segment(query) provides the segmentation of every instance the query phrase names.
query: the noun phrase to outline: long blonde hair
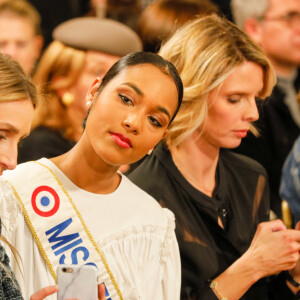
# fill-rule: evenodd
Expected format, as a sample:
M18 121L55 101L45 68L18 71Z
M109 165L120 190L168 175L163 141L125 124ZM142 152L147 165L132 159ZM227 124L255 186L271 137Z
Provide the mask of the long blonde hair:
M58 41L53 41L48 47L44 53L40 61L33 78L33 81L37 87L40 94L43 98L41 105L37 108L32 127L33 129L38 126L46 126L46 127L65 132L65 137L72 139L75 129L71 120L67 116L66 111L67 107L62 102L57 92L59 89L72 87L79 76L84 64L86 53L85 51L75 49L64 45Z
M13 60L8 56L0 53L0 102L15 101L26 99L31 100L34 107L37 105L38 100L36 88L33 84L25 74L23 70L17 62ZM19 268L21 270L19 261L21 262L20 256L17 251L8 241L1 233L0 240L7 244L11 250ZM11 272L0 262L1 267L5 270L8 276L12 279ZM11 281L15 284L14 280Z
M196 19L190 23L179 29L161 49L159 53L160 55L174 64L178 70L183 82L184 88L184 94L182 104L178 114L171 125L166 137L166 142L169 147L179 145L197 129L203 128L207 119L208 109L208 97L211 91L218 86L239 66L246 61L254 62L263 68L264 76L264 85L259 97L264 98L270 94L276 81L276 77L273 69L269 61L259 46L252 41L245 33L232 23L224 18L219 17L215 15L211 15ZM251 131L257 134L257 130L252 126Z

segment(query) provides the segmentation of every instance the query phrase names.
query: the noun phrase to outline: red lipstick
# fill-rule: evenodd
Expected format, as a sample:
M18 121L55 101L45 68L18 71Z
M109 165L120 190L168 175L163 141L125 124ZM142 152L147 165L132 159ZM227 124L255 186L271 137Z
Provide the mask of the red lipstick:
M115 133L111 132L110 134L112 138L118 146L119 146L123 148L132 148L132 143L130 139L119 133Z

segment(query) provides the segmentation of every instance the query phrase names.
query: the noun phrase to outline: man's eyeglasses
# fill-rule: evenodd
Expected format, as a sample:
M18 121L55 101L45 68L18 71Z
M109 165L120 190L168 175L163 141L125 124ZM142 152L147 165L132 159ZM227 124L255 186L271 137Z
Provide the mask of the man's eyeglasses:
M260 18L260 20L265 21L283 21L287 23L290 27L296 27L297 25L300 26L300 12L296 11L291 11L284 15L276 17L264 17Z

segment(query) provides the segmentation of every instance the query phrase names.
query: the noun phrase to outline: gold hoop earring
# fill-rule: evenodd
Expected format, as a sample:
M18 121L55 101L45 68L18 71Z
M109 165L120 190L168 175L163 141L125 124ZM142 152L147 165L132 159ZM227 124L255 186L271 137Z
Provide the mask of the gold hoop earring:
M75 98L73 94L69 92L65 92L67 93L64 93L62 98L61 100L63 104L67 107L71 105L75 100Z

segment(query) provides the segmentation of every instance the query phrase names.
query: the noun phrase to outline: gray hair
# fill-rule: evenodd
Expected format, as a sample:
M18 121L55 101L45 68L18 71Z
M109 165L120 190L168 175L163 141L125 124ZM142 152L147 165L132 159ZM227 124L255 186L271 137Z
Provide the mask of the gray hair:
M242 29L244 29L245 20L249 18L261 19L264 16L270 5L269 0L231 0L231 9L234 21L236 25Z

